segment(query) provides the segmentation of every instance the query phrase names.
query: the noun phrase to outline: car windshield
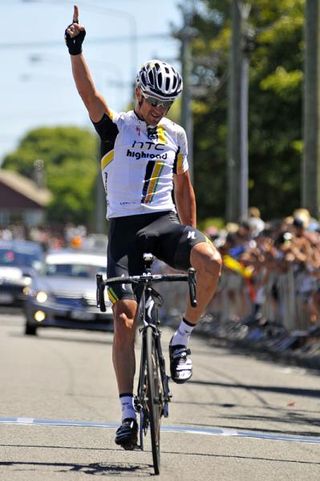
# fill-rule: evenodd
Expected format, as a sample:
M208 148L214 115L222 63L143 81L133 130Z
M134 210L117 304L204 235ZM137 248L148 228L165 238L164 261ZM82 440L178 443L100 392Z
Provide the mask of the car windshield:
M38 261L39 257L28 253L16 251L11 249L0 249L0 266L21 267L21 266L28 267L33 267L35 262Z
M105 267L100 266L96 266L85 264L67 264L69 263L62 264L50 264L46 265L45 270L45 275L50 276L60 276L73 277L90 278L94 278L99 271L105 273Z

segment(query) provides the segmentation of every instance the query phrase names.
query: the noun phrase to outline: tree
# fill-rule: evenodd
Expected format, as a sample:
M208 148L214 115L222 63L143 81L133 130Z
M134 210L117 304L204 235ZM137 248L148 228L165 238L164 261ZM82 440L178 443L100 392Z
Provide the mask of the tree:
M29 178L33 178L35 165L34 164L37 159L42 159L44 166L44 176L47 182L47 187L53 194L53 199L48 208L47 215L48 222L63 224L67 222L90 224L95 206L95 197L94 190L96 177L98 172L97 158L97 145L96 136L87 129L83 129L76 127L64 127L46 127L34 129L27 133L21 141L16 150L5 157L2 167L16 171Z
M300 184L302 149L302 104L304 0L287 0L283 2L268 2L260 0L260 7L254 11L257 31L257 45L251 61L250 98L250 112L249 123L250 139L251 203L260 206L265 215L276 217L291 214L294 209L301 206Z
M250 33L254 33L254 43L251 35L244 44L250 51L249 118L249 204L258 206L266 218L286 216L300 205L300 170L302 146L302 91L304 0L257 0L251 3L251 10L249 18ZM193 27L199 31L192 44L194 62L193 73L193 82L195 86L195 96L193 104L194 120L195 178L200 218L216 216L224 217L225 209L226 175L227 112L228 98L227 83L230 41L230 2L214 0L202 0L197 3L197 9L193 18Z

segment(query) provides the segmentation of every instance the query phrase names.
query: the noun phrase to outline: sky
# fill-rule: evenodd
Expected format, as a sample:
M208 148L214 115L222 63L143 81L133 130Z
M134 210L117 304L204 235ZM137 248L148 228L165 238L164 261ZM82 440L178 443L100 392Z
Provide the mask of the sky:
M76 91L71 74L69 54L64 43L64 29L71 23L74 3L79 7L80 23L85 25L87 33L83 50L98 88L103 94L111 108L117 111L126 110L132 95L132 85L140 65L152 58L160 58L170 62L180 70L179 55L179 41L171 37L172 26L180 28L182 24L182 15L179 6L183 0L80 0L76 2L67 0L0 0L0 56L1 60L0 91L1 104L0 115L0 165L5 155L15 149L21 139L29 130L42 126L71 125L92 128L87 113Z

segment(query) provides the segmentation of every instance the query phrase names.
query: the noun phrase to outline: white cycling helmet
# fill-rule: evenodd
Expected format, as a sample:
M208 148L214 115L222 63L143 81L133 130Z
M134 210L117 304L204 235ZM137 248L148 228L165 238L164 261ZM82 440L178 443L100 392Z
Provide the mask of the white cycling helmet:
M158 60L150 60L144 64L138 72L136 81L138 86L141 88L143 93L161 100L174 101L182 91L183 87L183 83L181 75L168 63Z

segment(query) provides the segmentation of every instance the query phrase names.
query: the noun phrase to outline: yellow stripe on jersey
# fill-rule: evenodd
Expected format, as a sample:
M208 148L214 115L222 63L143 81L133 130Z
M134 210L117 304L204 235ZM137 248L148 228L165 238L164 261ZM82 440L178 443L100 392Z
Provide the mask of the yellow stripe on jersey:
M166 134L165 130L162 126L158 126L157 129L157 134L159 143L166 144Z
M118 298L115 293L112 289L112 288L109 287L107 291L108 292L108 296L111 303L114 304L118 299Z
M156 190L156 189L162 169L164 168L165 164L164 162L155 162L155 165L153 169L149 184L147 193L144 200L144 203L151 203Z
M101 162L101 170L104 170L109 163L113 160L114 156L114 150L112 150L110 151L102 157Z
M184 173L183 168L183 155L182 153L178 153L177 158L176 174L180 174Z

